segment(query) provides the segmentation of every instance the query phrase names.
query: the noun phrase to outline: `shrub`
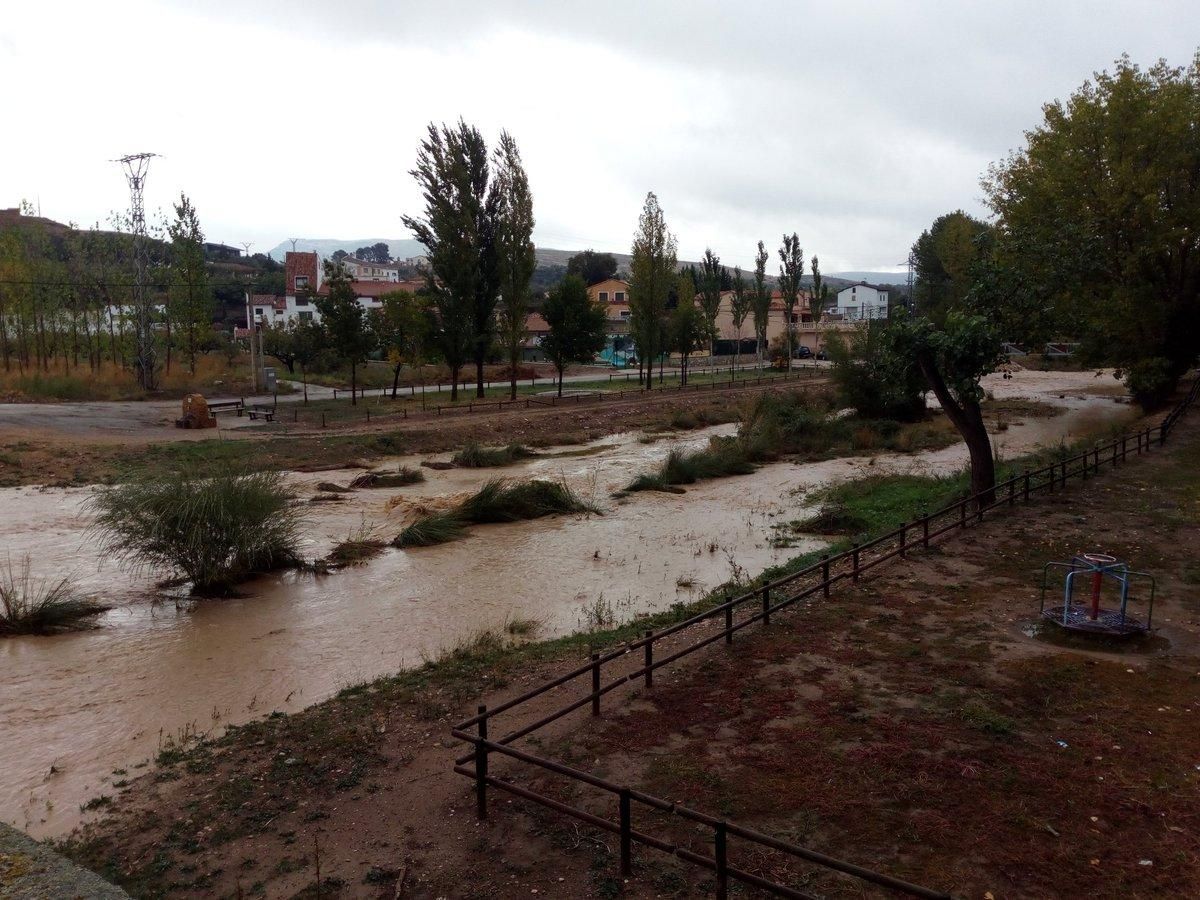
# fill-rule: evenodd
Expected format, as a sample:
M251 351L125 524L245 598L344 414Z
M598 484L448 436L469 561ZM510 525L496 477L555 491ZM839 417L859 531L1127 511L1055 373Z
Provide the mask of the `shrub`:
M97 515L91 529L99 536L102 550L129 569L181 571L192 583L194 593L221 593L252 574L299 564L298 541L303 514L279 473L260 472L201 478L181 473L159 480L136 480L98 491L88 503Z
M34 580L30 558L25 555L19 567L14 567L11 557L0 571L0 636L23 634L46 634L80 626L83 620L104 612L107 608L77 596L69 578Z
M1170 361L1161 357L1154 357L1140 361L1132 366L1124 373L1126 385L1132 397L1142 408L1144 412L1150 412L1164 405L1170 397L1178 382L1178 377L1173 370Z
M504 447L496 448L486 448L472 442L451 458L454 465L467 468L481 468L507 466L517 461L537 456L536 452L518 443L512 443Z

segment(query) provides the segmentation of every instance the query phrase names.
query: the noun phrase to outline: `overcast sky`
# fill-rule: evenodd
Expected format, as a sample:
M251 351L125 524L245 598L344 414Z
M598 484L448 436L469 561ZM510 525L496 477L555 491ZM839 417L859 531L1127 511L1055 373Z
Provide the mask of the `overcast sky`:
M696 258L710 245L729 263L751 266L757 239L775 249L783 232L797 231L807 255L819 254L824 270L893 269L934 216L958 207L983 215L979 180L989 164L1023 143L1022 131L1039 123L1041 104L1069 92L1124 52L1145 66L1160 57L1186 65L1200 43L1200 3L1183 2L755 2L616 0L581 2L294 0L258 3L217 0L66 2L13 0L0 18L0 78L6 134L0 141L0 207L33 200L49 218L89 224L128 204L124 181L112 158L131 152L156 151L147 186L147 212L165 209L181 189L193 198L210 239L265 250L286 238L405 237L400 215L420 212L419 196L409 174L425 124L466 118L492 139L505 127L518 139L532 183L539 245L627 252L646 191L657 192L684 258Z

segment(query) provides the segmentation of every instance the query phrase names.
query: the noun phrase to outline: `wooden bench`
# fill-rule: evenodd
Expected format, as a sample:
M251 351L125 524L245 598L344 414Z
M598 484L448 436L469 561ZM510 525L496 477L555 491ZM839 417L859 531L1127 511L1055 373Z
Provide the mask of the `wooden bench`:
M234 400L209 401L207 405L210 413L214 415L219 412L231 411L235 411L240 418L244 408L244 403L242 399L232 399Z
M256 420L262 418L269 422L273 421L276 411L274 407L250 407L247 411L251 420Z

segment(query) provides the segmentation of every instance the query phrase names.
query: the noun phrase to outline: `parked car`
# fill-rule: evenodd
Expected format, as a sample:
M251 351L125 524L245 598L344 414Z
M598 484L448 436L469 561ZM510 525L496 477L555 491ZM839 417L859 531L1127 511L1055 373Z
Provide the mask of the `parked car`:
M812 351L808 346L801 345L795 349L794 356L795 359L810 359L813 355Z
M827 350L823 347L817 351L815 355L815 359L822 361L829 361L829 356Z

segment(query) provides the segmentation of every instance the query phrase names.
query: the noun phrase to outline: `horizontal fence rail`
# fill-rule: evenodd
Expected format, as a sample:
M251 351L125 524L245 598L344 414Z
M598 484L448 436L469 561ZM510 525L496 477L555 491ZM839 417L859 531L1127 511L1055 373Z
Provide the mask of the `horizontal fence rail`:
M1025 470L996 485L994 491L967 496L840 553L827 555L804 569L773 580L683 620L606 651L592 653L589 661L491 708L480 706L476 715L458 723L450 733L472 749L455 760L455 771L475 781L478 816L487 817L487 788L500 789L620 836L622 872L630 872L630 847L635 841L715 872L718 897L725 898L730 878L779 896L804 898L810 895L729 865L728 859L729 836L910 896L940 898L950 896L847 863L614 783L515 747L511 744L584 707L599 717L602 697L623 686L638 684L651 689L654 672L719 641L731 644L736 633L758 623L768 626L775 614L815 596L828 597L833 587L844 581L857 581L863 573L917 548L926 549L940 537L981 523L987 514L1064 488L1071 479L1085 480L1166 443L1169 433L1200 396L1199 376L1184 397L1161 422L1033 470ZM489 772L489 757L495 754L619 797L618 817L615 822L514 784ZM708 857L674 845L668 841L631 828L629 807L632 802L713 828L713 854ZM492 720L550 692L583 679L585 692L565 705L495 739L488 735ZM694 626L715 620L718 627L700 639L656 659L655 644ZM605 680L605 667L636 660L640 651L640 665Z

